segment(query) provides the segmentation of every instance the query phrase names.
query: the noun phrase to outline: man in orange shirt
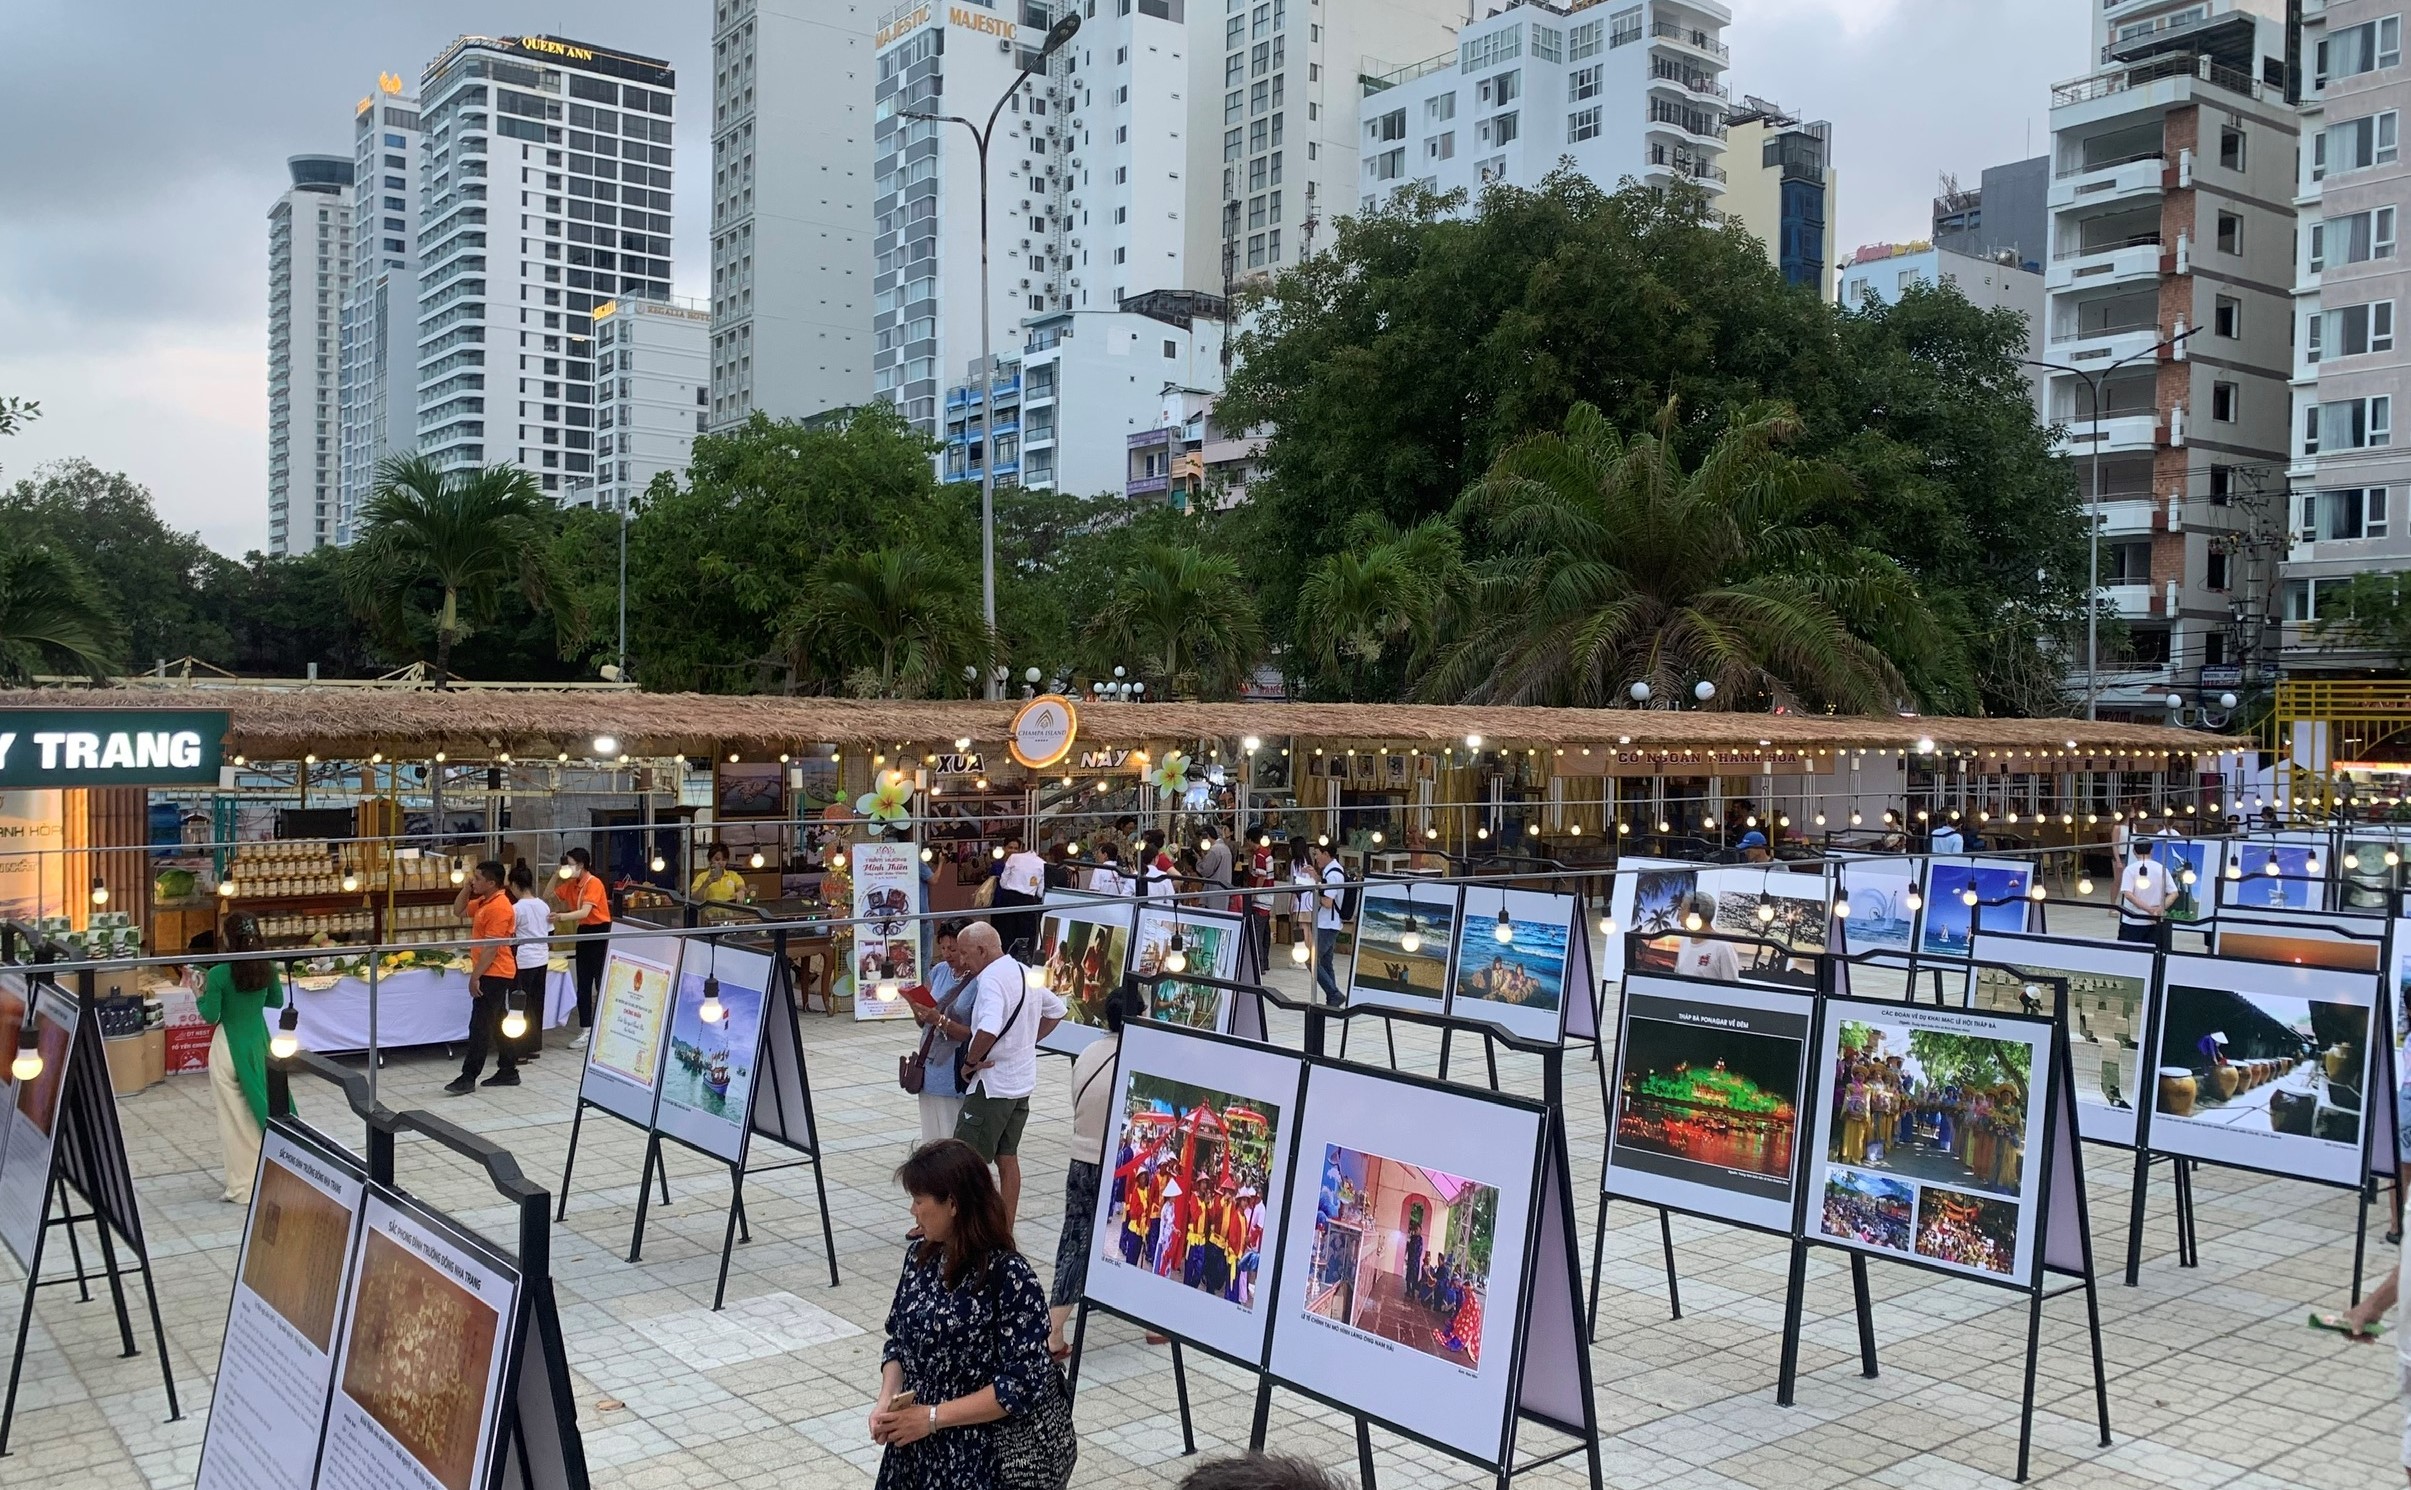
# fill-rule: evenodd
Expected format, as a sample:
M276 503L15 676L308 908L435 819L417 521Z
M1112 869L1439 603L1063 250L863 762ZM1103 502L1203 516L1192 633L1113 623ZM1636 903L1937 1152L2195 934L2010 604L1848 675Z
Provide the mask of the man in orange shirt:
M497 1073L482 1084L489 1087L519 1085L520 1081L511 1044L500 1038L500 1028L511 992L517 983L513 941L517 927L512 903L504 890L506 871L498 861L479 862L455 902L455 912L468 916L473 940L493 943L470 948L473 1005L462 1074L443 1089L450 1095L464 1095L477 1086L490 1049L496 1055Z

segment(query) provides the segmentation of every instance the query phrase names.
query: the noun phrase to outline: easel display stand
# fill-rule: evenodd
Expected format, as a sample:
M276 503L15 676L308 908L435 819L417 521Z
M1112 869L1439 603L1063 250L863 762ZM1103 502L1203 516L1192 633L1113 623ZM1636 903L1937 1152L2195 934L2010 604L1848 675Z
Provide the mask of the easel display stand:
M171 1422L182 1418L148 1250L102 1044L91 971L79 973L74 993L58 986L36 966L0 970L0 1009L13 1036L19 1018L34 1022L45 1066L31 1083L0 1083L0 1250L12 1255L24 1272L4 1400L0 1400L0 1457L7 1454L36 1299L41 1289L74 1283L81 1302L90 1302L95 1280L107 1284L124 1359L139 1355L123 1280L140 1277ZM52 1230L64 1233L72 1272L46 1279L41 1272ZM99 1255L98 1268L87 1267L77 1229L87 1222L92 1227ZM13 925L4 932L8 954L33 945L29 932ZM14 1056L13 1038L2 1055Z

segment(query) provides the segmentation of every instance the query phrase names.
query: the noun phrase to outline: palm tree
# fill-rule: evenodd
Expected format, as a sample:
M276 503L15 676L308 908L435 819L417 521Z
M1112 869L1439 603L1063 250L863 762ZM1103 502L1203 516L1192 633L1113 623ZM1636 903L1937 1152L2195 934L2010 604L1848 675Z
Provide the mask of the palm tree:
M0 681L24 685L44 663L65 664L98 680L118 670L122 629L88 574L69 555L46 546L0 540Z
M549 544L555 508L529 472L507 465L449 470L425 455L395 455L381 462L358 536L344 557L343 590L354 611L394 635L405 634L413 617L412 592L421 582L437 586L442 596L434 616L436 687L447 684L450 653L472 621L492 621L505 594L515 587L537 611L554 610L559 589Z
M1256 605L1241 580L1236 562L1185 543L1151 543L1140 549L1091 620L1086 633L1093 644L1134 655L1148 663L1166 697L1185 690L1202 694L1233 693L1262 655L1265 635Z
M851 691L879 698L918 697L949 689L965 667L985 668L995 650L962 577L943 572L940 562L923 549L884 547L863 554L836 556L822 561L790 644L792 650L812 650L832 659L847 673Z
M1561 432L1528 436L1506 450L1457 506L1459 520L1481 524L1505 551L1480 569L1470 628L1445 650L1426 692L1469 701L1607 706L1627 701L1631 685L1645 682L1660 701L1686 697L1701 679L1715 684L1718 707L1746 707L1762 696L1865 713L1889 712L1910 701L1900 661L1913 659L1925 672L1958 655L1904 569L1887 557L1846 543L1813 519L1818 504L1848 498L1849 479L1836 465L1791 457L1776 448L1799 429L1789 410L1760 408L1739 412L1695 470L1685 473L1674 445L1675 405L1667 403L1655 431L1626 441L1595 406L1576 404Z
M1360 514L1348 531L1343 549L1330 555L1310 573L1300 591L1299 610L1311 660L1331 681L1356 684L1355 693L1395 697L1394 679L1416 671L1428 660L1450 622L1467 579L1459 530L1444 517L1433 517L1403 531L1378 514Z

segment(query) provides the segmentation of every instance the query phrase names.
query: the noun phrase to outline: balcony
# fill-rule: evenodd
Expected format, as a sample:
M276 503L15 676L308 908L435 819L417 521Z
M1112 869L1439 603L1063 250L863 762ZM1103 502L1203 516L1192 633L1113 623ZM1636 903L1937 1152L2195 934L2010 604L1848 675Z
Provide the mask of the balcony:
M1654 97L1649 100L1647 117L1652 130L1670 130L1702 143L1722 142L1727 136L1727 127L1716 111L1674 104Z
M2136 583L2108 583L2101 586L2099 593L2111 613L2124 620L2147 619L2160 614L2161 594L2160 588L2148 582Z
M1132 476L1126 482L1126 495L1132 497L1165 493L1169 489L1170 479L1168 473L1159 473L1154 475Z
M2193 100L2198 90L2207 89L2248 99L2259 99L2262 91L2251 75L2200 54L2155 57L2056 85L2052 91L2052 110L2084 110L2077 120L2053 120L2055 130L2086 117L2106 118L2133 111L2164 108Z
M1669 84L1691 94L1723 101L1730 98L1729 89L1708 74L1666 57L1652 58L1652 84Z
M2082 367L2092 363L2113 363L2148 352L2162 339L2163 332L2156 322L2147 321L2053 331L2049 344L2052 360Z
M2079 207L2093 209L2130 199L2161 195L2168 188L2169 164L2163 152L2156 150L2116 159L2086 162L2058 171L2049 187L2047 205L2054 212Z
M2104 537L2131 537L2147 535L2165 528L2165 508L2163 504L2147 496L2139 498L2109 498L2099 504L2100 532Z
M1131 450L1137 450L1170 444L1175 432L1172 427L1162 427L1132 434L1126 437L1126 447Z
M1652 170L1668 172L1690 179L1714 191L1719 191L1728 180L1728 172L1705 157L1657 142L1651 145L1648 158Z
M2064 249L2055 254L2046 275L2046 290L2089 289L2130 280L2153 279L2174 269L2173 252L2164 253L2161 233L2152 232Z
M2157 449L2164 441L2164 423L2159 413L2148 411L2134 414L2105 416L2100 425L2102 454L2132 453ZM2074 458L2088 457L2094 452L2092 420L2086 418L2065 421L2066 433L2062 443L2063 452Z
M1654 42L1663 42L1713 58L1721 63L1729 60L1729 47L1704 30L1661 20L1653 23L1649 30Z

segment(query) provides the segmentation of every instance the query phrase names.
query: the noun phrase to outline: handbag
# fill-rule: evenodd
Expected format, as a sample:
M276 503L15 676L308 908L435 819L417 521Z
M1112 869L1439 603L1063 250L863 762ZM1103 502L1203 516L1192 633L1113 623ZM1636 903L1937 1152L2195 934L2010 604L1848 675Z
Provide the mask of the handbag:
M926 1031L918 1049L899 1058L898 1081L903 1091L917 1096L923 1093L926 1083L926 1073L929 1053L937 1032L934 1025Z
M1075 1469L1078 1451L1069 1384L1062 1367L1050 1357L1046 1359L1038 1393L1022 1409L993 1424L992 1436L998 1490L1065 1490ZM1003 1296L997 1264L990 1262L990 1291L993 1304L1000 1366L1003 1349Z
M974 891L973 904L975 908L989 908L993 906L998 887L998 878L992 875L983 879Z

